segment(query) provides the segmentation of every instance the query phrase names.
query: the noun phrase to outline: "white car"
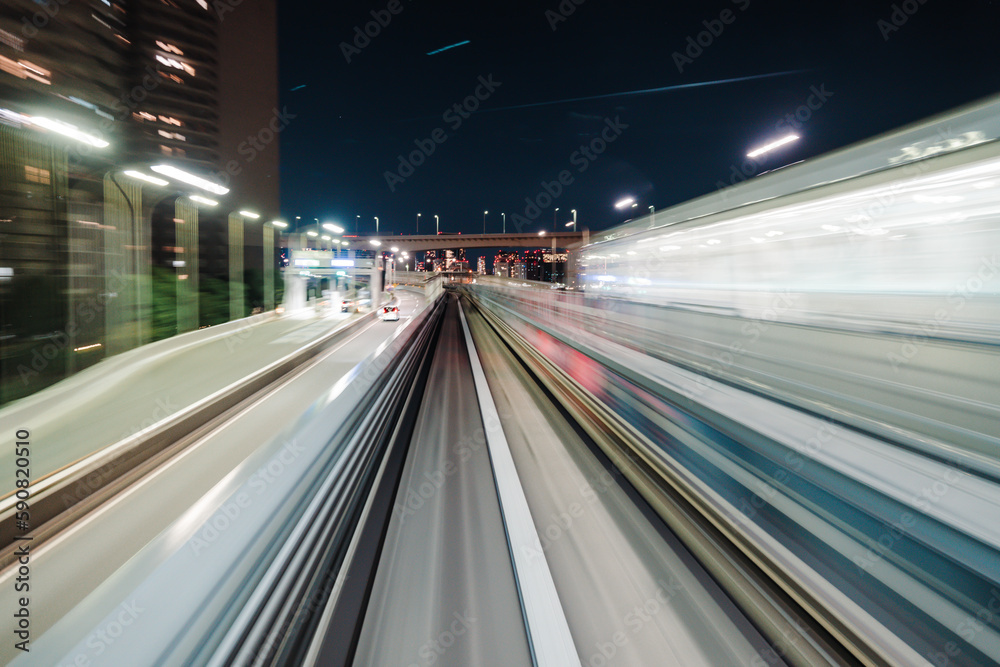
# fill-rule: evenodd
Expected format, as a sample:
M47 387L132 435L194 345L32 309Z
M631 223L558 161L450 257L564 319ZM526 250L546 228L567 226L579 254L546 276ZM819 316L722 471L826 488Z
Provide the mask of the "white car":
M380 317L383 321L399 321L399 310L397 306L385 306L381 308Z

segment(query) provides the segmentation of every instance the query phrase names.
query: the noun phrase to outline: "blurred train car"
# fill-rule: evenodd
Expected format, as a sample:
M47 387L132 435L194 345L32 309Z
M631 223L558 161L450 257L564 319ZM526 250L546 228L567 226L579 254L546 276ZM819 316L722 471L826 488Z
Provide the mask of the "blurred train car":
M927 333L965 340L997 342L1000 222L1000 96L958 110L716 192L594 235L591 243L576 254L574 265L576 285L587 291L673 306L715 309L742 314L756 313L773 302L775 293L789 295L780 319L791 322L909 331L916 325Z

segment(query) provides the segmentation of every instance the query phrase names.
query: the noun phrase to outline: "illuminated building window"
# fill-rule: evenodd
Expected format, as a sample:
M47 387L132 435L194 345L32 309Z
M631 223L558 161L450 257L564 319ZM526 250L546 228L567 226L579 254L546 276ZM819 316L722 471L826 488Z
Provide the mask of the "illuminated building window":
M195 76L196 72L194 68L190 65L172 58L160 55L156 55L155 57L158 62L172 68L182 70L186 73L192 76Z
M24 39L17 36L16 35L5 30L0 30L0 43L6 44L14 49L18 51L23 51L26 43Z
M25 165L25 179L29 182L45 185L51 185L51 175L49 170L41 169L33 166Z
M162 137L179 141L186 141L186 137L182 134L170 132L163 130L159 130L158 133Z
M0 71L5 71L21 79L31 79L47 85L52 85L49 79L51 72L35 65L30 62L22 60L17 62L4 56L0 56Z
M180 148L176 148L164 145L160 145L160 150L163 155L178 157L182 157L186 155L186 151Z
M176 54L177 55L184 55L183 51L175 45L167 43L158 40L154 43L161 49L167 52Z
M184 84L183 80L179 77L175 75L164 72L158 72L161 76L167 79L175 82L179 84Z
M157 118L162 122L170 125L179 126L177 127L183 126L183 122L177 118L161 115Z
M138 112L133 114L133 117L140 121L148 120L152 121L156 120L156 116L147 112Z

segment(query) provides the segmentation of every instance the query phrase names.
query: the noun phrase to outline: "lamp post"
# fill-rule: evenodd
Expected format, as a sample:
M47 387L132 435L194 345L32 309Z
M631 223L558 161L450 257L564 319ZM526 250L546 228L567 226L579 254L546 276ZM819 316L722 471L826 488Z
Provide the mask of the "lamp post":
M422 214L418 212L416 216L416 234L419 235L419 221Z
M374 219L376 224L376 236L380 235L379 234L379 217L375 215Z
M262 243L264 266L264 311L271 311L275 309L275 277L274 270L275 258L274 254L275 248L275 229L282 230L287 228L288 224L279 220L274 220L267 224L263 225L263 238ZM278 234L280 240L281 230Z
M554 213L553 226L554 232L557 228L557 214L560 209L561 208L557 207L554 209Z
M356 223L355 234L357 235L358 233L360 217L362 217L360 215L356 215Z
M436 234L439 234L439 217L436 213L435 215L436 227Z
M484 228L483 226L484 232L483 230L484 236L486 233L486 217L488 213L488 211L484 210L484 215L483 220Z
M502 230L503 228L503 232L505 235L505 212L500 215L502 215L503 225Z
M573 229L574 233L576 231L577 215L577 210L572 208L571 212L573 216Z

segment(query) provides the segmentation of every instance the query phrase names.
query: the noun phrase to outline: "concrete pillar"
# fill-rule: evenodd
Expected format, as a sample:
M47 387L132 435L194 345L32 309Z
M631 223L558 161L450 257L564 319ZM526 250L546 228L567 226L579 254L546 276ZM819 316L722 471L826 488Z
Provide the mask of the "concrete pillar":
M177 332L181 333L198 329L199 323L199 278L200 266L199 243L199 209L184 196L175 200L175 233L178 261L182 261L185 265L176 267L177 283Z

